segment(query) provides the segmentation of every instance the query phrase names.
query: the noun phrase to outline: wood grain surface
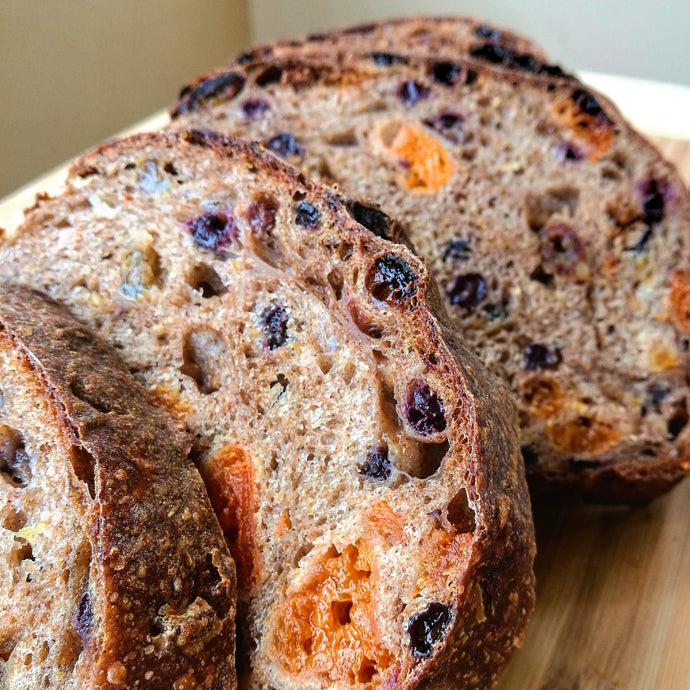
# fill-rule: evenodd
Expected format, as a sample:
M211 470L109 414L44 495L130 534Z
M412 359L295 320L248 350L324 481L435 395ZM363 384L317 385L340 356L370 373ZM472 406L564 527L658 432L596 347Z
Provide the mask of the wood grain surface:
M534 506L539 554L536 563L538 602L523 645L498 686L499 690L690 690L690 482L688 478L667 495L645 507L605 507L580 505ZM0 202L0 226L10 230L21 220L21 210L32 203L37 191L58 191L67 167L62 167ZM690 141L654 139L666 156L676 164L686 182L690 184ZM137 125L137 129L152 129L166 120L163 113Z

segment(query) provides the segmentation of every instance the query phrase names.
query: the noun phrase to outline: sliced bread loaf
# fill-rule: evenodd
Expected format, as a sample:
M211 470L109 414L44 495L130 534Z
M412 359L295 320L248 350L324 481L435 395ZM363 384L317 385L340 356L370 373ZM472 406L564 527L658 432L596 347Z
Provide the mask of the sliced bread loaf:
M690 356L690 271L688 195L674 168L626 123L611 104L576 81L479 68L462 60L438 70L436 60L404 56L384 66L368 57L331 56L268 61L233 70L234 93L189 101L189 94L204 93L204 80L192 84L173 112L175 127L202 126L253 138L309 173L348 192L377 201L385 211L394 212L439 282L458 329L485 361L510 384L520 403L523 451L534 490L573 489L595 499L631 501L648 499L668 489L690 469L690 427L688 423L688 364ZM264 109L247 115L246 102L263 102ZM275 77L269 84L260 79L269 69Z
M0 249L0 275L34 282L100 331L118 350L151 394L195 431L195 455L238 565L240 587L238 656L245 685L256 688L415 687L424 681L440 687L489 687L520 642L533 602L533 531L512 407L502 387L448 330L436 290L423 265L410 252L371 233L386 234L390 220L382 213L309 182L292 168L255 146L204 132L141 136L107 145L74 164L65 195L39 200L16 235Z
M153 406L113 351L55 302L21 285L0 284L0 593L0 687L16 690L43 688L210 688L227 690L236 687L234 663L235 569L198 472L186 456L192 441L181 425Z

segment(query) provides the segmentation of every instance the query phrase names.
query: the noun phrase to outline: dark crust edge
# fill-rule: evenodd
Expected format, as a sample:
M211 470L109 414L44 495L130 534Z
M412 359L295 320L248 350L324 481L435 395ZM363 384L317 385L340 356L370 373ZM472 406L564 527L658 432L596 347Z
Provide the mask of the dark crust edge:
M447 314L435 283L420 260L401 245L394 245L372 234L352 218L342 195L308 179L297 169L265 151L259 144L207 130L193 130L181 133L165 132L136 134L126 139L107 143L76 161L70 169L70 176L94 173L101 155L115 161L123 150L137 150L148 144L168 147L181 151L196 146L207 148L220 157L243 159L244 165L259 169L282 184L300 186L321 201L345 236L363 245L372 259L380 252L400 254L415 270L419 279L419 299L415 309L405 312L423 334L416 343L420 353L430 350L435 353L445 384L439 391L445 400L458 400L458 391L466 392L466 426L471 429L474 452L466 463L456 456L446 471L463 472L470 502L475 512L476 527L466 570L460 573L456 589L472 593L462 596L462 609L456 604L452 627L430 657L420 660L407 670L407 681L399 687L410 688L444 679L464 680L467 687L488 687L498 677L522 641L527 621L534 607L534 582L533 563L536 550L530 500L519 446L516 409L506 388L451 331Z
M26 286L0 282L0 330L24 357L55 406L57 422L64 426L75 447L88 454L93 464L95 491L91 513L92 517L90 581L97 632L84 646L92 665L90 672L95 687L121 687L109 681L108 670L112 664L124 664L127 688L138 682L144 687L166 687L183 677L207 687L228 690L236 687L234 663L236 583L234 566L199 475L187 456L191 443L186 430L148 402L145 393L109 346L50 298ZM154 651L144 652L154 620L166 603L170 617ZM196 644L194 657L188 656L178 638L184 633ZM198 597L204 600L207 611L200 613L184 609ZM218 615L215 635L209 635L209 606ZM178 594L174 592L173 579L179 580Z
M600 468L591 468L575 473L539 471L539 465L527 469L527 478L534 497L552 494L563 497L568 495L598 502L633 503L647 502L665 493L690 471L690 444L687 444L678 458L661 458L654 461L642 460L637 457L613 458ZM517 87L524 84L542 90L553 98L557 95L569 96L575 89L582 88L595 97L616 130L623 131L638 145L647 149L660 167L664 168L669 179L680 194L675 203L679 204L679 212L690 216L690 196L675 166L664 158L652 143L630 125L609 98L577 80L538 75L482 65L478 67L473 60L455 59L457 64L494 79ZM375 79L377 72L388 74L390 70L426 67L435 62L434 58L422 56L410 56L407 65L377 68L361 56L340 54L329 61L318 55L280 58L265 61L264 66L275 65L301 69L300 75L310 74L315 84L321 79L345 73L359 77ZM248 77L260 68L259 63L251 63L243 72ZM445 88L464 88L461 84Z

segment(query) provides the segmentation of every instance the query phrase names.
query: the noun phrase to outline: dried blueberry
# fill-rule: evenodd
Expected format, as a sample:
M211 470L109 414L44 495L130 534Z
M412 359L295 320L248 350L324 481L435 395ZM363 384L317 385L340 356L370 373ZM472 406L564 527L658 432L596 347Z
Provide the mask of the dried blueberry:
M540 61L533 55L528 53L520 53L496 43L486 43L471 48L469 52L472 56L486 61L492 64L496 64L534 74L545 74L556 77L571 78L568 74L563 71L559 66L547 64Z
M406 105L410 106L427 97L429 93L429 89L414 80L407 80L398 87L397 94L401 101Z
M457 63L447 61L435 62L431 69L431 74L434 80L438 83L446 85L452 85L458 82L464 74L464 69Z
M543 260L556 274L571 277L575 276L577 265L583 263L585 258L585 247L576 233L565 222L557 222L545 226L539 232L541 243L541 255Z
M482 302L486 296L487 292L487 288L485 280L480 274L474 273L467 273L455 277L448 285L446 292L449 302L453 305L465 308L471 308L476 306Z
M446 427L443 402L426 384L416 382L408 388L405 399L405 414L408 421L413 430L422 435L430 435L442 432Z
M542 344L538 343L531 343L526 346L523 351L523 368L532 371L545 368L551 368L558 365L562 359L559 351L552 352L549 348Z
M446 242L442 247L443 251L442 257L444 262L453 261L466 261L471 253L471 250L469 240L461 237L454 237Z
M318 224L320 216L318 209L308 202L304 201L297 204L296 208L295 221L298 225L306 228L310 228L314 227Z
M212 98L232 99L243 88L245 81L244 77L235 72L227 72L204 81L193 88L187 87L180 93L180 101L172 114L173 119L187 112L193 112Z
M499 40L501 36L500 30L491 27L485 24L482 24L477 27L474 32L476 37L491 40Z
M390 231L392 222L389 216L377 208L365 205L355 200L351 206L352 214L355 220L379 237L386 239L391 239Z
M198 246L203 249L213 251L221 258L225 256L227 246L238 238L238 228L232 214L228 211L222 212L208 212L190 221L186 224Z
M274 350L283 345L287 339L287 326L289 318L288 314L284 306L279 302L273 300L264 310L261 315L260 321L263 328L265 337L263 345L265 349Z
M516 55L515 51L509 49L497 44L489 43L470 47L470 54L475 57L485 60L493 64L511 64L515 59Z
M244 101L242 105L242 111L245 118L250 119L262 114L270 109L270 105L265 99L257 98L251 98Z
M90 639L92 634L93 614L91 599L88 588L85 588L82 593L77 605L77 609L73 615L72 624L74 629L85 645Z
M284 157L288 157L296 155L301 155L304 153L304 149L291 133L287 132L283 132L273 137L266 142L267 148L279 155Z
M255 233L260 234L267 232L274 226L277 209L277 203L273 198L265 194L259 194L250 204L247 210L247 218L250 226Z
M531 444L525 444L521 446L521 451L524 463L526 467L535 466L538 462L538 454L537 450L535 446Z
M405 60L400 56L395 54L384 52L372 52L369 56L374 63L379 66L391 66Z
M424 658L430 656L434 647L442 638L446 629L452 620L451 610L447 605L434 601L419 613L412 616L408 624L408 632L413 656Z
M365 280L366 286L374 299L391 305L398 304L409 299L417 292L417 278L415 273L405 260L394 255L384 255L375 260L368 272Z
M384 445L376 447L373 447L368 450L366 462L358 465L358 472L365 476L373 479L382 480L388 479L391 474L391 463L388 457L388 447Z
M275 65L271 65L257 76L255 79L255 83L259 86L264 87L270 84L280 82L283 73L281 69Z

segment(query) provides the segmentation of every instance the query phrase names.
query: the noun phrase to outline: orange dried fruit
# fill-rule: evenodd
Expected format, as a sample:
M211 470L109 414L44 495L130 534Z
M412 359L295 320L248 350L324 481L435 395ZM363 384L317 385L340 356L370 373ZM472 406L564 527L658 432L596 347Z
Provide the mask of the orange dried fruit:
M562 423L553 424L548 427L548 434L552 445L559 450L567 453L582 454L594 454L603 452L615 444L620 436L620 430L616 428L614 424L608 421L585 416L581 416Z
M690 331L690 280L685 272L679 270L674 273L672 280L670 294L670 299L672 314L674 319L679 326L686 331Z
M409 173L405 180L405 185L411 189L424 192L437 190L449 181L453 168L450 156L439 141L425 132L408 125L402 125L399 129L391 144L391 150L409 165Z

